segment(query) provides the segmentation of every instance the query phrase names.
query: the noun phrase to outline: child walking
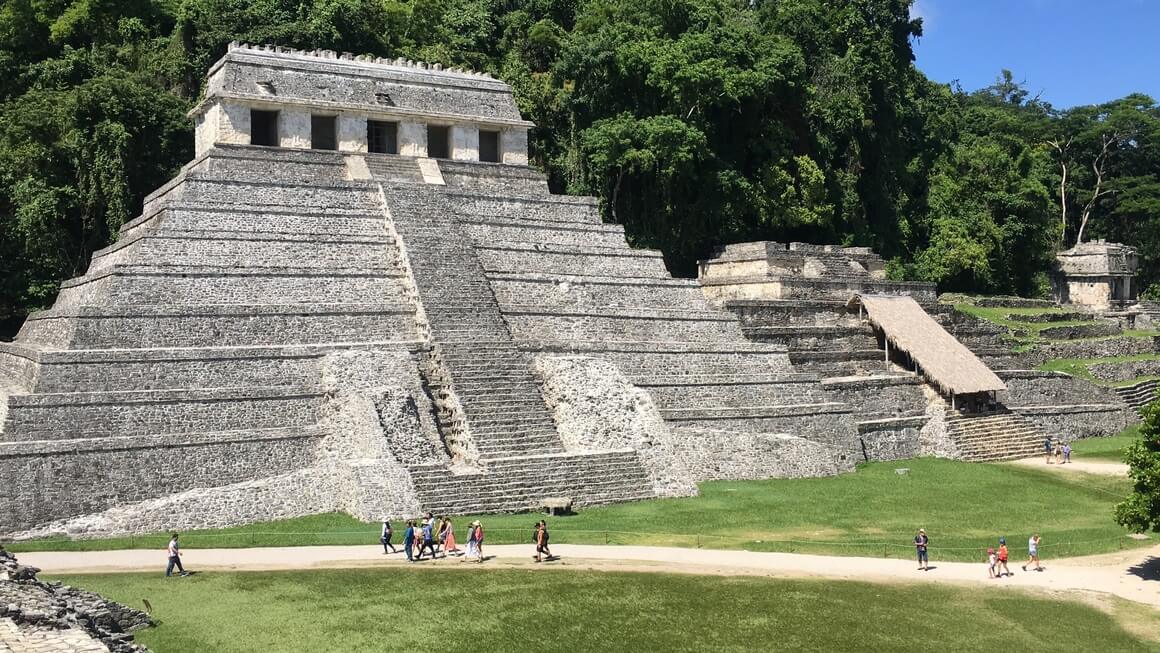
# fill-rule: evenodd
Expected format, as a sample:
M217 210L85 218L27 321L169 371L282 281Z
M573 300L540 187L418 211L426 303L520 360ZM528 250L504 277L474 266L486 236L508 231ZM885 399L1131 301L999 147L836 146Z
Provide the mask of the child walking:
M1012 576L1013 574L1009 569L1007 564L1009 555L1008 548L1005 542L1005 538L1000 538L999 540L1000 546L998 552L998 566L1000 570L997 576L1002 577L1003 575Z

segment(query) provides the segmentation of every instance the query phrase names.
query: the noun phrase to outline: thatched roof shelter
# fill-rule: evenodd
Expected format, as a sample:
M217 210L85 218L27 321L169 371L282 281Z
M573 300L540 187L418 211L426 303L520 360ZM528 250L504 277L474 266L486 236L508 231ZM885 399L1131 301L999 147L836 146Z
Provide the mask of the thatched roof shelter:
M906 296L858 295L850 300L851 305L861 305L865 310L871 324L883 332L889 347L905 352L916 363L921 374L944 394L962 395L1006 390L1004 382L966 347L944 329L913 298Z

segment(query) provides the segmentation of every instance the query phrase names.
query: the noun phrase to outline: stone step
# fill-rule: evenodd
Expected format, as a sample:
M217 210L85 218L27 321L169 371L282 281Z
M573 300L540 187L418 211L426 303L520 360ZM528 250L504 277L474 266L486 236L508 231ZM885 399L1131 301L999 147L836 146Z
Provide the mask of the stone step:
M483 246L489 243L504 242L551 245L591 245L623 249L628 247L622 225L609 224L555 223L537 223L484 216L471 216L463 215L460 220L477 246Z
M661 413L664 418L679 421L713 419L761 418L770 417L789 417L849 412L844 404L833 402L820 402L805 404L754 406L698 408L662 409Z
M506 312L507 322L513 337L519 341L543 339L562 341L603 339L607 342L633 342L648 340L661 342L672 341L715 342L725 343L740 339L740 333L736 322L727 318L690 319L660 314L646 315L639 311L625 311L621 314L607 312L582 314L550 314L538 312Z
M417 340L414 316L410 308L386 304L345 304L281 304L247 305L213 304L113 306L78 306L39 312L29 317L18 337L19 341L43 344L46 348L81 349L286 345L371 341L390 339Z
M185 304L344 303L375 302L404 305L411 302L402 283L402 272L394 269L363 270L334 268L328 269L308 268L240 267L231 268L167 265L122 265L118 264L65 282L55 304L57 308L82 305Z
M369 209L313 211L300 207L269 207L226 206L183 201L176 201L162 205L155 211L144 215L122 226L118 240L132 238L143 233L164 235L174 231L211 233L228 232L272 235L277 234L294 235L386 237L386 220L382 211Z
M450 191L445 194L454 202L455 209L460 215L492 217L527 221L535 223L567 223L600 224L602 220L599 211L598 203L591 198L584 198L554 195L518 197L510 194L499 196L490 196L480 193Z
M593 270L599 270L602 275L635 278L667 278L668 274L662 258L642 250L627 250L623 256L577 249L570 251L560 248L549 250L530 247L518 247L513 245L508 247L482 247L477 250L480 262L486 273L540 273L563 274L591 274Z
M325 269L336 268L358 269L367 271L393 269L398 266L393 244L384 234L380 236L323 236L304 234L267 234L227 232L173 231L165 234L144 233L121 241L93 254L89 272L95 272L114 264L166 265L229 268L282 268L289 267Z
M660 409L699 409L740 408L756 406L793 405L804 403L819 403L821 394L817 382L801 383L752 383L748 384L734 383L690 385L645 385L640 387L647 390Z
M130 391L9 395L7 415L4 424L4 440L54 440L146 434L155 434L311 425L317 421L317 412L323 398L316 387L262 387Z

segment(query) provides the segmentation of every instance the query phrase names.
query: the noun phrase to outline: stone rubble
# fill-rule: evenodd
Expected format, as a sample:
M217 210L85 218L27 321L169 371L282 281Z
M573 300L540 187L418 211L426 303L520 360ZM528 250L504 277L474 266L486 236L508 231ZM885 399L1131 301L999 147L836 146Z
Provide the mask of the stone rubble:
M148 614L106 599L97 594L55 582L42 582L35 578L40 569L19 564L15 556L0 546L0 650L4 650L53 653L143 653L149 650L134 642L132 632L154 624Z

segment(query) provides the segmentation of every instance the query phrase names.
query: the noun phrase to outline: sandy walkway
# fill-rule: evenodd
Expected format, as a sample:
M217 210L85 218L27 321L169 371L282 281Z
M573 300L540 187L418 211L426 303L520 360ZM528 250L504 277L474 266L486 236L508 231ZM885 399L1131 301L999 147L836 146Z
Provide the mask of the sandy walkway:
M1043 456L1012 461L1011 464L1042 469L1053 472L1066 473L1080 472L1103 475L1127 477L1128 473L1128 467L1125 463L1092 461L1086 460L1075 461L1065 464L1045 464Z
M813 577L882 582L920 582L984 584L1054 591L1084 591L1105 593L1160 608L1160 546L1125 553L1047 561L1043 572L1022 572L1017 561L1011 565L1014 577L990 581L983 563L932 562L932 569L923 573L909 560L639 546L557 545L551 548L561 561L537 564L531 560L531 545L494 545L485 547L489 558L483 568L539 568L564 566L569 568L787 577ZM183 557L188 568L200 571L227 570L273 570L365 566L407 566L402 554L384 555L378 546L360 546L325 546L231 549L187 549ZM44 552L19 554L21 562L41 568L47 574L146 571L160 572L165 566L164 552L152 550L123 550L102 552ZM442 559L418 564L440 567L465 567L469 563Z

